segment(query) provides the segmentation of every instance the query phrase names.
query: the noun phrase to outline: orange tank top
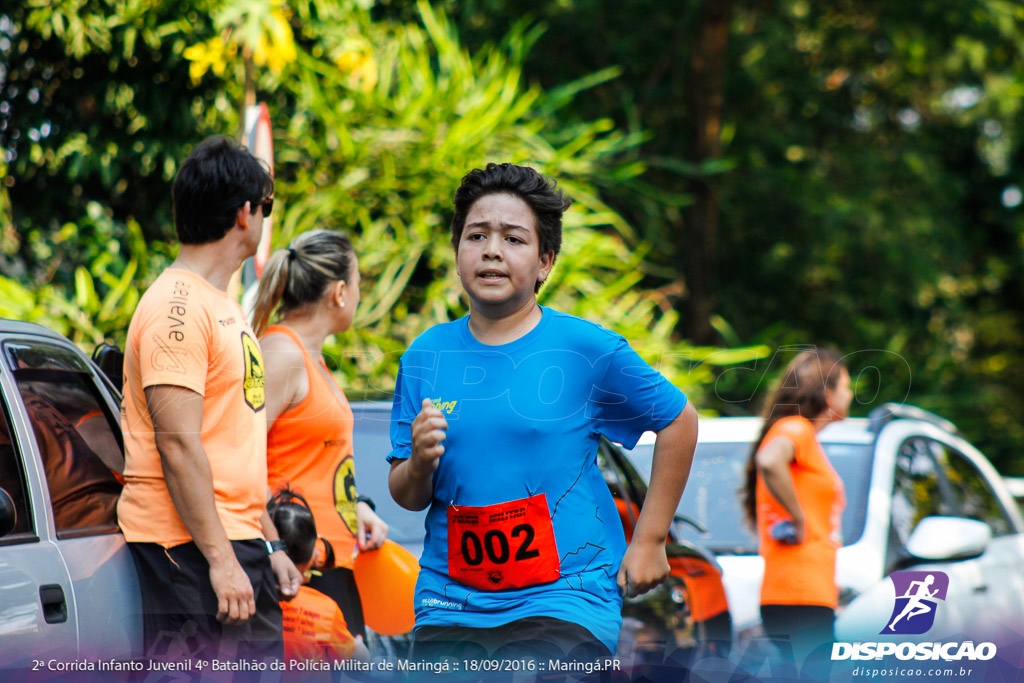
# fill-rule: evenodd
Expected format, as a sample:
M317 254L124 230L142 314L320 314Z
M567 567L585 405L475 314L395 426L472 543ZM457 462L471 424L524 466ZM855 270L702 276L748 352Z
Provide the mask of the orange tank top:
M841 544L841 515L846 501L842 482L825 455L810 421L800 415L780 419L765 436L762 446L777 438L786 438L794 444L795 450L790 469L797 498L805 519L805 540L799 545L789 545L776 541L769 532L774 524L789 517L787 511L769 492L759 473L756 485L756 512L760 552L765 564L761 595L761 605L815 605L835 608L838 603L838 590L835 580L836 554Z
M333 388L328 382L327 369L322 360L314 361L306 351L295 332L285 325L272 325L264 336L277 333L287 335L302 350L308 381L308 392L302 401L279 416L267 433L268 484L274 492L286 483L305 498L311 506L319 535L330 541L334 548L337 566L351 567L356 543L356 493L352 446L353 414L346 398L332 378Z

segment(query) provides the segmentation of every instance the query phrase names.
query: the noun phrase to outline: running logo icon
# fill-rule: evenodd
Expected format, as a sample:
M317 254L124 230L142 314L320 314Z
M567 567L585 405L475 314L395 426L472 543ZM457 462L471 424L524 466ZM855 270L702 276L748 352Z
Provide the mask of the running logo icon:
M926 633L932 626L935 618L938 601L945 601L950 580L945 573L938 571L897 571L890 575L895 588L896 598L893 610L885 628L879 633L888 635L892 634L915 635Z

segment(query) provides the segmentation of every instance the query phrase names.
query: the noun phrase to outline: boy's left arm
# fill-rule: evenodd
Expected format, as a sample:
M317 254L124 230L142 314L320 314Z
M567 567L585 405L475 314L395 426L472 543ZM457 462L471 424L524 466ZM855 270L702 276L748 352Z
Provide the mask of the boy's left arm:
M635 596L650 590L665 580L670 571L665 548L666 540L690 471L698 434L697 412L688 401L686 406L672 422L657 433L649 488L630 543L623 558L618 575L618 584L623 595Z

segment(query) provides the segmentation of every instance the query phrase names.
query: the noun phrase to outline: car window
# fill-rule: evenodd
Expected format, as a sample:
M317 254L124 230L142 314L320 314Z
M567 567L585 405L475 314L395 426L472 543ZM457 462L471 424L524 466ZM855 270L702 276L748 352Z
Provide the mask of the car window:
M119 473L123 468L123 448L119 429L85 361L72 350L60 346L41 343L6 343L5 348L8 363L12 370L24 410L29 419L42 461L59 538L117 531L116 505L121 489Z
M1014 533L1011 521L991 486L980 472L964 455L947 445L937 441L929 441L932 453L950 484L949 491L952 501L952 514L985 522L991 527L994 537Z
M925 439L915 438L904 442L898 451L894 473L893 493L891 506L890 529L887 557L887 567L893 567L907 557L905 547L912 532L920 520L927 516L952 514L947 498L942 493L943 482L939 479L939 468Z
M749 442L698 443L695 453L692 469L677 512L700 523L709 531L701 537L701 543L716 553L756 554L758 550L757 537L746 524L738 492L743 482L750 449ZM823 449L844 484L847 502L842 519L843 542L848 545L857 541L863 533L871 469L870 446L862 444L824 443ZM649 481L653 456L653 445L639 445L627 453L634 465Z
M26 482L14 430L11 429L6 410L1 410L0 415L0 486L13 500L16 517L15 527L11 533L0 539L0 543L24 542L35 539L34 531L26 489Z

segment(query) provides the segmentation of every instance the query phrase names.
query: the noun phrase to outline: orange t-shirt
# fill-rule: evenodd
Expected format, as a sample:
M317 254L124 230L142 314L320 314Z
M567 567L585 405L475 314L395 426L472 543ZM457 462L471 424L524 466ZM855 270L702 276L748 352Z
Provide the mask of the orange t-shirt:
M153 542L169 547L192 540L168 493L144 389L158 384L185 387L203 396L203 417L200 437L212 472L215 506L229 540L263 539L260 520L266 506L266 470L263 360L256 338L238 303L194 273L179 269L166 269L143 296L129 326L125 356L122 419L126 457L124 475L126 483L118 506L118 520L128 542Z
M313 512L318 534L330 541L334 548L337 566L352 567L357 532L355 479L352 440L354 422L352 412L347 400L335 382L333 388L323 374L328 371L321 360L314 361L306 351L296 333L285 325L272 325L264 336L277 333L286 335L302 350L308 379L308 392L299 404L281 414L270 427L267 437L268 482L272 490L277 490L286 483L307 500Z
M728 611L728 602L721 574L708 560L692 557L668 557L672 575L682 579L687 590L692 621L705 621Z
M782 419L772 426L762 442L764 446L776 438L788 438L795 446L795 455L790 467L797 499L805 519L805 539L800 545L787 545L772 538L770 530L773 525L790 517L784 508L768 491L759 473L756 485L757 523L761 554L765 564L761 593L761 605L815 605L835 608L838 603L838 590L835 580L836 553L841 544L841 515L846 503L843 484L828 460L817 438L812 422L800 416L791 416Z
M295 598L288 602L282 601L284 653L286 661L331 661L352 658L355 645L353 636L349 631L343 615L336 602L327 596L307 586L301 586Z

